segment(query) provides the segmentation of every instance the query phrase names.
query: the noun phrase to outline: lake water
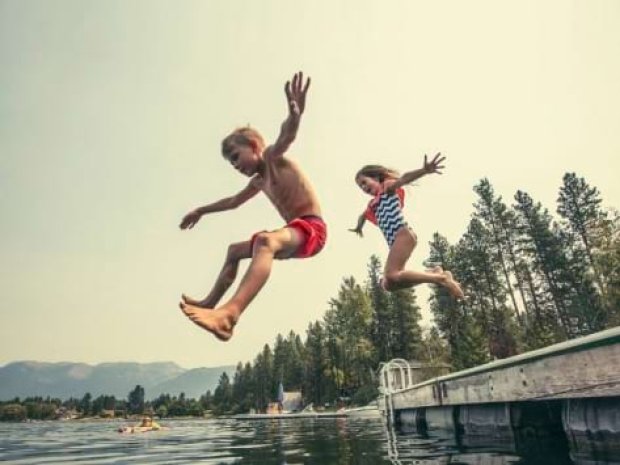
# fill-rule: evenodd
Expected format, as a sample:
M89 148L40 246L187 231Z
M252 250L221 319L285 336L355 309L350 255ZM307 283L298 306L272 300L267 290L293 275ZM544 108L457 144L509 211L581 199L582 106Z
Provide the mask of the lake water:
M471 448L456 445L449 434L443 437L431 434L425 437L411 433L395 432L386 428L381 420L326 419L257 420L243 421L231 419L171 420L164 419L159 423L171 429L139 434L120 434L115 431L122 423L118 421L67 421L23 423L0 423L0 462L16 464L221 464L292 465L296 464L337 465L355 464L366 465L388 464L401 465L509 465L573 465L566 451L537 452L534 457L520 457L512 452L510 446L486 444ZM587 461L588 465L603 465L611 462Z

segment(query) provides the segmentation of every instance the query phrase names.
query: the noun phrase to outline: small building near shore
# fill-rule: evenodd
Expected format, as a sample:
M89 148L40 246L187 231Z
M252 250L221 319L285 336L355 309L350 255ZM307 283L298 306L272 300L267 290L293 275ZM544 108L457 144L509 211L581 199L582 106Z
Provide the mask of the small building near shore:
M102 409L99 415L102 418L115 418L115 412L114 410L110 410Z
M295 412L303 410L303 402L302 393L299 391L293 391L287 392L283 392L282 409L283 412ZM281 413L278 402L270 402L267 408L266 413L270 414L274 414Z

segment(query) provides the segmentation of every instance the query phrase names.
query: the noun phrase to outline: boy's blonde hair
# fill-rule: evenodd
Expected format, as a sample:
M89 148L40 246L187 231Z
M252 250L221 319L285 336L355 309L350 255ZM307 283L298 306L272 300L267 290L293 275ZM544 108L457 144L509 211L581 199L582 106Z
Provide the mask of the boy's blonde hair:
M222 154L225 156L229 156L233 148L232 144L244 145L252 147L255 146L262 152L265 146L264 140L260 133L255 129L249 126L245 126L236 129L222 140Z
M360 176L365 176L376 180L381 183L388 179L396 179L400 177L399 173L392 169L385 167L381 165L365 165L356 173L355 178L356 179Z

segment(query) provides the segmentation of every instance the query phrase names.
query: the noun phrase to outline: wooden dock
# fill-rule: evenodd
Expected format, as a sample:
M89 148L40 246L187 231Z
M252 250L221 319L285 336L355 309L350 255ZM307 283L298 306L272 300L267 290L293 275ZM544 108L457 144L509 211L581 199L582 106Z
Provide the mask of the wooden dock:
M418 383L419 375L409 362L397 359L385 364L380 371L381 382L379 406L390 423L419 432L435 429L448 430L458 444L465 445L474 441L503 441L520 447L533 437L539 438L550 437L550 432L561 433L567 442L573 458L577 458L586 451L604 451L606 456L620 463L620 351L620 326L611 329L465 370L436 377Z
M391 397L392 407L395 411L404 409L436 406L529 401L574 398L607 397L620 395L620 326L605 331L508 358L491 362L484 365L438 377L416 384L411 384L410 380L415 379L413 371L398 364L382 369L382 390Z

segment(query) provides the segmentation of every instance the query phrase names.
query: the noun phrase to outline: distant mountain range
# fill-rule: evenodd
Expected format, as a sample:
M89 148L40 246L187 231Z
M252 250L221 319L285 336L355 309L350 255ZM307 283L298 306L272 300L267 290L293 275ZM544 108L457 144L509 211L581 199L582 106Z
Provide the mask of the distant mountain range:
M198 398L209 390L213 393L223 372L227 372L231 380L236 366L224 366L208 368L185 369L172 362L146 363L104 363L96 365L66 362L54 363L23 361L8 364L0 368L0 400L9 400L16 397L49 396L65 400L71 397L81 398L88 392L95 398L101 395L113 395L119 399L126 399L137 384L145 388L145 399L150 400L162 394L178 395L183 392L187 398Z

